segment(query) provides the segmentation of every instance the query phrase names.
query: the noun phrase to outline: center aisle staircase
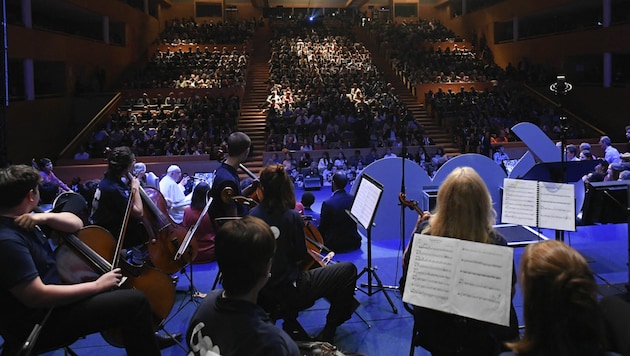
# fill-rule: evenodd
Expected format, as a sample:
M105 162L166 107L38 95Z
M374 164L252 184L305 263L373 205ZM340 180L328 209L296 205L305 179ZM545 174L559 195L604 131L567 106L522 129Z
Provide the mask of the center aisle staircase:
M439 126L439 125L429 114L418 100L403 83L400 77L396 75L390 64L374 39L371 38L366 30L356 27L354 32L358 41L362 43L371 52L372 60L385 80L393 85L397 96L407 107L412 114L415 120L423 126L427 136L431 138L437 146L441 146L449 157L455 156L461 154L460 149L453 142L452 135Z
M269 94L268 84L269 76L269 72L268 61L270 57L270 49L269 42L271 39L271 29L266 25L258 29L252 39L252 52L249 61L245 91L241 103L241 108L238 120L237 129L247 134L252 139L253 149L248 160L244 165L257 176L264 165L263 158L263 153L265 149L265 136L266 114L262 112L260 106L266 99Z

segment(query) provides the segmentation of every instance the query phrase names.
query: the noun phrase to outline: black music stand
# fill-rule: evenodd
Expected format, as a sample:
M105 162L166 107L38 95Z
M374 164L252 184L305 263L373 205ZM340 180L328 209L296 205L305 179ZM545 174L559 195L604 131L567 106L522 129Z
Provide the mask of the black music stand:
M584 203L582 218L582 224L609 223L615 224L622 223L627 223L627 245L629 256L630 256L630 181L625 180L623 181L617 181L595 182L589 183ZM630 292L630 268L628 271L628 282L625 284L626 292ZM630 265L630 257L627 265Z
M382 184L370 176L364 173L360 175L360 180L350 210L346 210L352 219L364 228L367 233L367 266L358 274L357 279L361 277L364 273L367 273L368 284L361 284L361 287L367 287L367 292L359 288L357 289L371 296L379 291L383 292L391 307L394 313L397 314L398 310L389 296L381 280L376 273L376 267L372 265L372 250L371 229L375 217L376 209L380 201L384 188ZM376 280L377 284L372 285L372 277Z
M585 174L594 170L595 166L599 164L601 160L586 160L582 161L569 161L553 162L537 163L527 172L521 177L515 177L521 179L538 181L568 183L580 181ZM555 240L564 241L564 230L555 230Z

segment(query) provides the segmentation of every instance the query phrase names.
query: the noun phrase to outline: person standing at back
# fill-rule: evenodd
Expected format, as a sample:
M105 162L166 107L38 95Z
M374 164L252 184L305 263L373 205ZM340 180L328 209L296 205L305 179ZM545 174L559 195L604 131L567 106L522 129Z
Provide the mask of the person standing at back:
M339 253L351 251L361 248L361 238L358 232L356 223L345 210L350 210L354 196L344 190L348 182L347 175L338 172L333 176L332 183L332 189L333 193L331 197L322 203L320 221L318 228L324 239L324 244L333 251Z

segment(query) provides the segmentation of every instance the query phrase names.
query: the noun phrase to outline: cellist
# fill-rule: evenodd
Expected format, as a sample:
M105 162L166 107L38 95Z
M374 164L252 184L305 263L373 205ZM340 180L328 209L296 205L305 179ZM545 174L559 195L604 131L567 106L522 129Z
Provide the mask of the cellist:
M152 317L149 303L143 292L130 289L115 289L122 278L120 268L106 273L93 281L68 285L62 285L57 273L56 262L48 241L41 229L47 227L63 232L73 233L83 226L81 219L70 212L31 213L37 206L39 199L38 183L42 180L37 171L29 166L19 165L0 169L0 268L2 272L0 280L0 333L4 341L2 355L14 355L18 353L28 338L34 346L30 351L35 354L70 344L79 337L114 327L121 328L123 335L123 343L128 355L160 355L159 349L153 331ZM42 326L36 338L28 337L36 324Z
M119 236L123 219L125 215L127 204L130 194L134 194L129 221L124 239L123 248L131 252L131 262L137 266L149 261L146 230L141 224L143 213L143 202L140 196L140 183L138 179L128 174L135 162L135 156L128 146L119 146L110 151L107 159L108 168L95 193L92 205L91 219L93 224L101 226L106 229L114 236ZM166 347L175 343L174 339L160 335L156 335L162 345ZM177 333L172 335L177 339L181 338L181 334ZM130 177L131 181L127 181Z

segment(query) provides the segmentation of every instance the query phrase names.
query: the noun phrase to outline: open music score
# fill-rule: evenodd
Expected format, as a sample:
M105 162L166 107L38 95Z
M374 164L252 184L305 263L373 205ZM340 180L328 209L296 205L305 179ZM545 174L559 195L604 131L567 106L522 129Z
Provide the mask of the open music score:
M429 235L415 234L412 247L403 301L414 305L502 325L509 326L513 263L513 248Z
M571 184L505 178L503 188L502 212L501 219L502 223L510 223L520 225L569 231L576 231L575 215L575 187Z

